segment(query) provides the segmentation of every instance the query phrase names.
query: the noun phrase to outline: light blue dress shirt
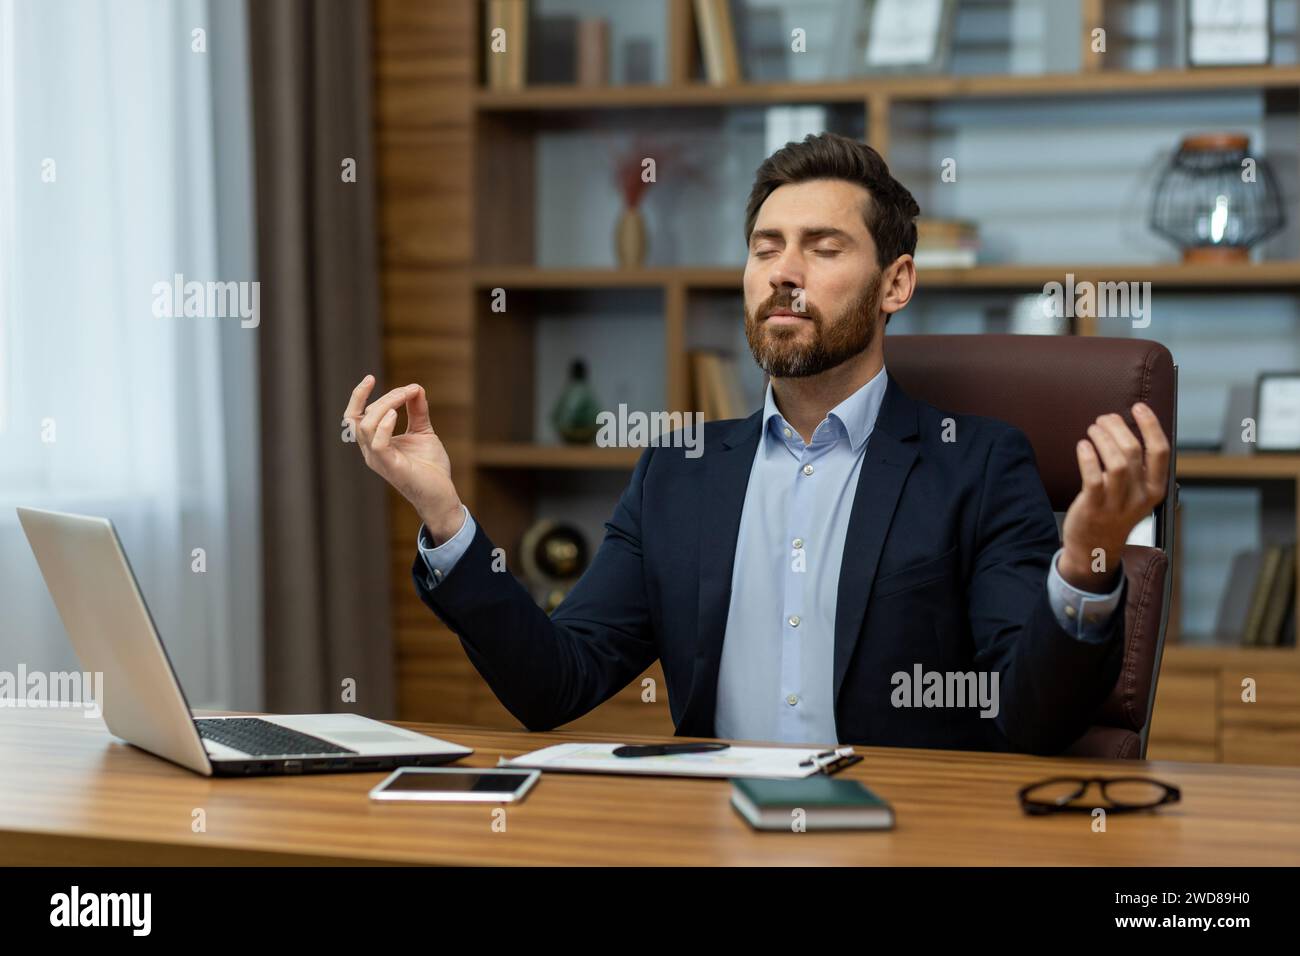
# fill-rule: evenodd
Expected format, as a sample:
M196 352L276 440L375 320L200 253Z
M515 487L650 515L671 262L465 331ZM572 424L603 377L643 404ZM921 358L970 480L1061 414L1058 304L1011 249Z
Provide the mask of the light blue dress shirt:
M770 383L765 398L761 436L750 473L737 542L730 601L719 675L715 729L717 737L808 744L837 743L833 704L834 626L840 565L864 453L884 397L887 381L884 368L871 380L830 411L807 444L778 411ZM1063 580L1056 569L1060 551L1053 557L1046 586L1054 616L1065 631L1081 641L1100 642L1119 601L1123 578L1109 595L1080 591ZM436 588L467 550L477 528L467 509L461 530L437 547L421 526L417 546L428 569L427 587Z

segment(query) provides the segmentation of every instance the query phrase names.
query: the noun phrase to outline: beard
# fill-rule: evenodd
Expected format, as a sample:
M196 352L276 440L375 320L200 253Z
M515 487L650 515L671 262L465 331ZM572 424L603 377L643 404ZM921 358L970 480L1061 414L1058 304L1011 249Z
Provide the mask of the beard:
M867 349L874 339L879 321L881 274L877 271L860 295L828 323L818 309L809 304L805 314L811 325L771 326L764 320L773 311L792 308L789 290L778 291L754 312L745 311L745 329L747 341L756 362L768 375L777 378L795 378L815 375L835 367ZM805 328L812 329L811 342L805 339Z

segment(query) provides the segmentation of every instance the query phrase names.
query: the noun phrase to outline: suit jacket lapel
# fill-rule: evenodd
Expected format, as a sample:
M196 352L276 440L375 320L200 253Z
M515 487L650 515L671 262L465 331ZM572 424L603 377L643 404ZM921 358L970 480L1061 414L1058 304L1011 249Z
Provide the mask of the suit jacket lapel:
M761 409L747 419L733 423L716 446L705 448L699 547L699 594L697 642L692 687L678 732L685 735L713 735L718 675L730 600L736 546L749 477L759 440L762 414Z
M885 538L893 518L900 495L917 455L917 404L903 393L892 377L888 377L887 387L876 422L868 441L851 511L839 577L834 640L834 698L837 706L842 683L858 641Z

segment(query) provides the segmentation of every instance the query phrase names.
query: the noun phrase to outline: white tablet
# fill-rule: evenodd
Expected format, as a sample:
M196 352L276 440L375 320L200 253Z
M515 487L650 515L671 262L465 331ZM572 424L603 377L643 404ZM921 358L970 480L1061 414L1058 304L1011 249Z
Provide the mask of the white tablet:
M396 770L369 792L371 799L389 801L486 802L496 803L520 802L540 776L542 771L532 770L454 768L424 768L404 767Z

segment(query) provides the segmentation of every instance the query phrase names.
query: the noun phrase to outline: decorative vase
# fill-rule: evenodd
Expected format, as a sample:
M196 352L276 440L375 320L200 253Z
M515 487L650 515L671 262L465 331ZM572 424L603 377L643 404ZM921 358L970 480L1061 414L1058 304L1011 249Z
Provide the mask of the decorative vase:
M639 268L644 262L648 243L644 218L638 207L624 207L615 229L615 248L619 265L623 268Z
M1242 134L1212 133L1185 137L1158 181L1153 196L1150 221L1152 229L1179 246L1185 263L1246 262L1251 247L1281 229L1285 221L1280 193L1266 160L1250 156L1248 137Z
M551 418L554 427L564 441L571 444L590 444L600 430L598 419L600 407L588 382L585 364L582 360L574 360L570 367L569 378L554 407Z

